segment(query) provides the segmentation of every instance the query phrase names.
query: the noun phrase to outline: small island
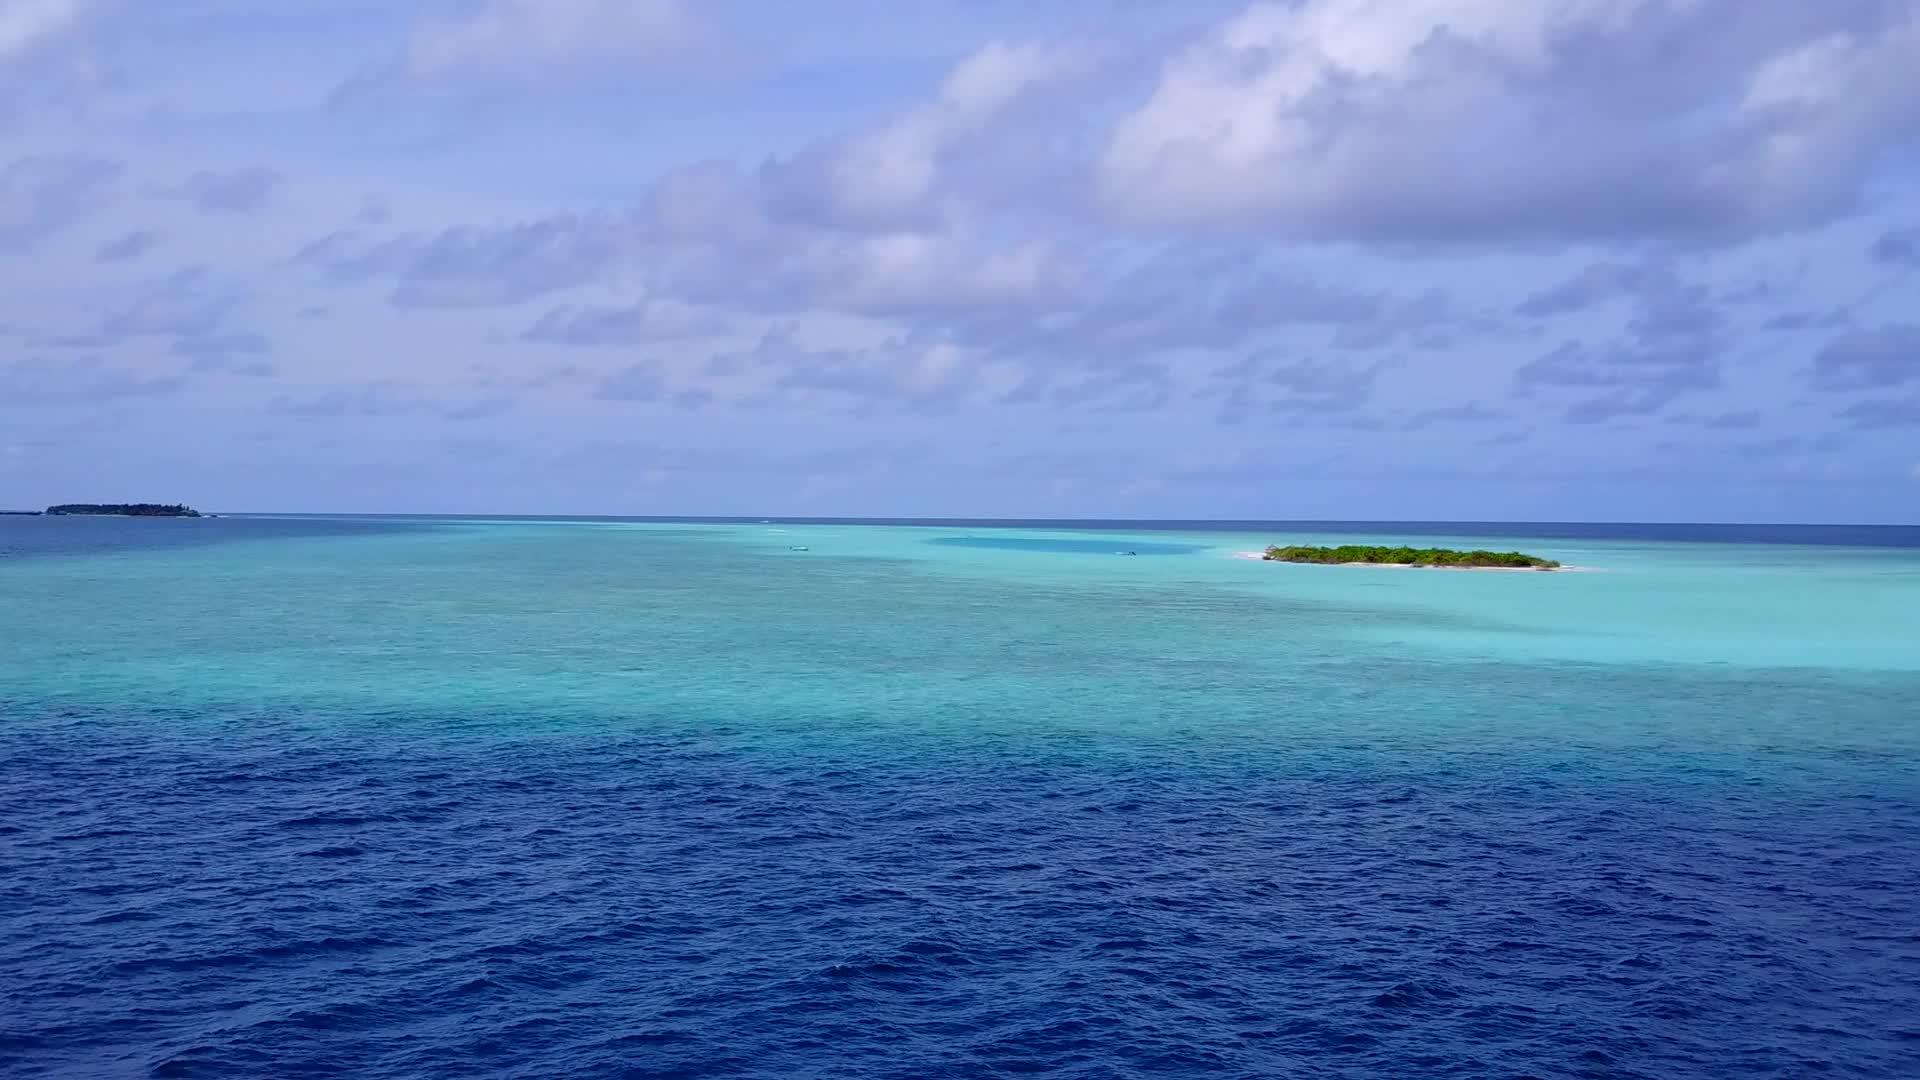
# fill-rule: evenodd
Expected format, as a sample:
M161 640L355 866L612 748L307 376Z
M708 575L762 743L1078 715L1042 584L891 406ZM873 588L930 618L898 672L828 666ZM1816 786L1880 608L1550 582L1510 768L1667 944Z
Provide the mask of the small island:
M182 504L137 503L133 504L64 504L47 507L46 516L117 516L140 517L197 518L203 516L197 511Z
M1350 565L1381 565L1450 568L1558 570L1563 568L1559 562L1516 552L1497 552L1486 550L1463 551L1447 549L1349 545L1336 547L1296 546L1269 546L1262 557L1265 561Z

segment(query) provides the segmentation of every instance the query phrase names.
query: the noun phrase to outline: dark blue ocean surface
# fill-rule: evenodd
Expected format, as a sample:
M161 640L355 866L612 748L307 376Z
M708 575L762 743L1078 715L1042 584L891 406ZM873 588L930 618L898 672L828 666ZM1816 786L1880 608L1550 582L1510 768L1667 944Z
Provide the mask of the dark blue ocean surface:
M0 971L6 974L0 1069L7 1076L1260 1076L1912 1077L1920 1060L1920 799L1889 796L1875 774L1784 788L1672 769L1607 775L1562 762L1270 756L1228 765L1155 746L1122 753L989 745L777 753L738 735L547 739L480 746L315 737L260 722L216 740L171 740L79 716L0 739Z

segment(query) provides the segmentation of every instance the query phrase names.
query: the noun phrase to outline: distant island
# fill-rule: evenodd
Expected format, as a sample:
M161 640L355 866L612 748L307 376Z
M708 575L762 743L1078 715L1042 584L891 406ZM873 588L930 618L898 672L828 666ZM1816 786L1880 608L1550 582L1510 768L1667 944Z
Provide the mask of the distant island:
M1485 550L1462 551L1449 549L1345 545L1340 547L1308 546L1269 546L1262 557L1267 561L1328 564L1360 564L1452 568L1482 568L1555 570L1563 568L1559 562L1516 552L1497 552Z
M47 507L45 514L49 516L118 516L141 517L195 518L203 516L197 511L181 504L136 503L132 504L65 504Z

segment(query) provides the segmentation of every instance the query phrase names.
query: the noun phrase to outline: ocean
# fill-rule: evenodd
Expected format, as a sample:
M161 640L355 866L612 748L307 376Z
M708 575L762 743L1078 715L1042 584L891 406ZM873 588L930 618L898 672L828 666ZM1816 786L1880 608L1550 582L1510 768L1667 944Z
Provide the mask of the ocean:
M9 1077L1646 1077L1920 1077L1920 529L1336 523L843 522L226 517L204 520L0 518L0 1074ZM1581 568L1554 574L1282 565L1235 556L1289 540L1518 548Z

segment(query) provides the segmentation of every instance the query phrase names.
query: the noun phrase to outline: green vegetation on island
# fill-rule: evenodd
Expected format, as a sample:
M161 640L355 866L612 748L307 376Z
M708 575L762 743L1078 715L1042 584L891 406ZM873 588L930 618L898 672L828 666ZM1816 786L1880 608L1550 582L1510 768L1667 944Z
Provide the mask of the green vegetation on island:
M1349 545L1336 547L1312 546L1270 546L1264 553L1264 560L1301 563L1340 564L1363 564L1455 568L1491 568L1553 570L1562 568L1559 562L1515 552L1497 552L1485 550L1462 551L1447 549Z
M133 504L64 504L49 507L45 512L48 516L120 516L143 517L196 518L203 516L198 512L182 504L137 503Z

